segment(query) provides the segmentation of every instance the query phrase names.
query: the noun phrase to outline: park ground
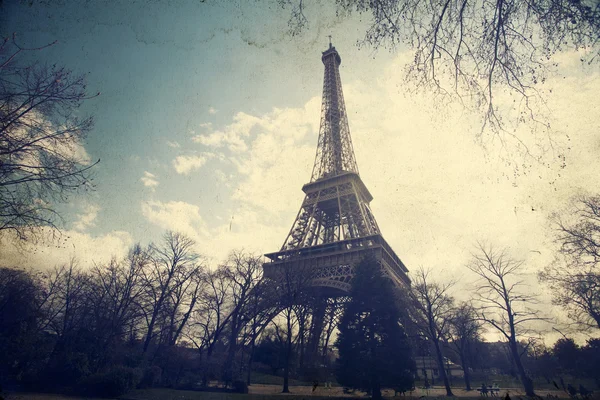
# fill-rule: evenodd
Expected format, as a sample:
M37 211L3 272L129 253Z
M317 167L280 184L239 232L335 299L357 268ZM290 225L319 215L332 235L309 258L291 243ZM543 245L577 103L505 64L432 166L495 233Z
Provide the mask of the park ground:
M254 384L249 387L249 394L240 394L190 391L169 389L151 389L135 390L117 399L124 400L224 400L228 399L239 400L294 400L309 399L314 400L338 398L367 398L365 393L359 392L344 394L341 387L326 388L319 385L314 392L312 386L291 386L289 394L281 394L281 385ZM419 388L410 395L394 397L394 392L389 390L383 390L384 398L391 399L421 400L428 399L435 400L445 398L445 389L441 387L435 387L426 391ZM82 400L86 399L107 400L98 398L80 397L75 397L51 394L23 393L5 394L5 400ZM457 388L453 388L456 400L463 399L482 398L477 390L467 391ZM542 398L548 399L557 397L567 399L568 395L561 391L540 389L535 392ZM513 400L523 400L525 397L522 390L517 388L509 388L503 390L500 397L495 397L499 400L504 397L507 390ZM593 396L596 400L600 399L600 396ZM495 399L491 395L488 399Z

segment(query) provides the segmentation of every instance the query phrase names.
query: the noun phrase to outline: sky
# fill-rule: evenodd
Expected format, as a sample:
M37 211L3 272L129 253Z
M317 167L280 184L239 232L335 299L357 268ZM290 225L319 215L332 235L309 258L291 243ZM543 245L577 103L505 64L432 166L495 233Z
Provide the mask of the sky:
M87 77L89 93L101 93L83 104L80 113L95 116L95 127L83 145L91 160L102 160L94 169L96 191L72 197L69 203L59 207L66 220L61 241L18 248L2 242L1 263L48 269L76 257L83 268L124 255L133 243L159 242L166 229L181 231L197 241L197 250L217 266L233 248L263 255L280 249L303 199L302 185L310 180L319 129L323 67L320 58L330 35L343 60L340 69L353 144L362 179L375 198L371 205L383 235L409 269L430 268L437 280L456 280L455 297L466 298L473 289L473 279L465 268L478 241L508 248L511 255L524 261L526 280L547 304L550 293L537 283L536 273L553 261L556 248L549 216L566 208L575 194L597 193L600 186L600 108L597 100L600 84L598 68L582 66L576 51L566 51L553 57L558 66L542 86L547 103L543 114L552 127L553 148L544 147L536 160L521 153L511 138L503 145L489 132L480 137L481 123L475 113L457 103L443 103L426 91L417 92L402 72L412 58L411 49L400 47L392 51L358 46L369 20L367 15L336 15L336 10L324 2L313 1L307 9L309 25L299 37L288 33L289 12L274 1L62 1L4 1L0 7L0 35L16 33L20 43L31 47L59 41L36 55L39 61L63 65ZM515 133L535 148L542 141L534 125L517 126ZM549 314L561 314L548 306Z

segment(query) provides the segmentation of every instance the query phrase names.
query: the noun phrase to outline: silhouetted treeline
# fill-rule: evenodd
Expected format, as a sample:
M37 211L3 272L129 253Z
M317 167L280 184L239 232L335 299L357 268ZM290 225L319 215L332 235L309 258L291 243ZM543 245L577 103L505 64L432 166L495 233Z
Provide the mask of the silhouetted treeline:
M250 371L281 376L285 367L288 377L311 379L321 373L314 370L332 362L331 340L341 308L335 298L327 302L323 319L322 346L317 358L308 363L309 341L313 301L306 288L309 283L307 275L295 272L285 275L295 283L293 292L273 281L265 282L262 275L262 258L236 250L220 265L209 267L205 259L195 251L195 243L185 235L167 231L161 243L146 246L135 245L124 258L83 268L74 260L65 265L39 270L27 270L16 267L0 267L0 382L6 388L115 396L134 388L159 386L194 389L213 387L218 383L233 390L245 392L251 378ZM278 366L266 360L277 357ZM271 356L264 349L273 344Z
M161 243L147 246L134 246L126 257L83 269L75 262L45 270L27 270L16 268L0 268L0 383L6 388L115 396L134 388L161 386L203 390L216 384L244 393L251 380L251 372L264 383L289 382L291 378L309 382L334 380L336 350L333 345L345 298L330 299L317 307L324 307L321 335L316 343L311 335L314 329L313 315L317 303L310 290L310 276L300 271L284 271L279 283L262 278L262 258L241 252L233 252L221 265L209 267L205 259L195 252L195 242L180 233L167 232ZM463 367L466 388L490 381L497 374L520 377L512 352L504 342L487 343L482 340L482 323L475 308L467 303L455 304L449 296L443 304L452 306L431 320L438 325L439 354ZM573 377L594 379L599 386L600 340L591 338L583 347L564 337L551 348L536 340L518 341L518 353L527 374L537 382L545 381L563 390L564 382L572 382ZM438 353L427 331L406 324L412 355L437 359ZM428 377L437 384L444 384L439 375ZM454 387L463 379L449 374ZM436 282L428 282L428 293L437 288ZM414 307L405 298L405 307ZM428 319L416 318L416 324ZM411 314L419 317L418 308Z
M257 290L262 281L261 258L235 251L221 266L209 269L202 257L193 251L194 242L180 233L167 232L162 243L144 248L135 245L124 259L117 259L82 270L75 261L46 272L8 268L0 268L0 379L7 387L89 393L111 396L117 395L137 386L191 386L217 379L228 382L243 381L241 364L249 362L241 354L263 329L270 309L264 305L264 290Z
M553 382L560 382L561 377L567 380L593 380L599 389L600 385L600 339L594 338L588 339L585 345L579 346L571 338L561 338L552 346L547 346L541 341L519 342L519 350L523 355L522 360L525 367L531 377L538 382L545 382L549 385L554 386ZM504 342L486 342L480 340L471 344L468 363L471 367L475 386L479 385L483 382L491 382L493 375L506 375L518 380L518 372ZM448 359L460 365L460 358L452 342L445 343L445 353ZM428 355L428 350L420 351L419 355ZM454 383L461 379L454 377ZM564 390L559 384L560 390Z

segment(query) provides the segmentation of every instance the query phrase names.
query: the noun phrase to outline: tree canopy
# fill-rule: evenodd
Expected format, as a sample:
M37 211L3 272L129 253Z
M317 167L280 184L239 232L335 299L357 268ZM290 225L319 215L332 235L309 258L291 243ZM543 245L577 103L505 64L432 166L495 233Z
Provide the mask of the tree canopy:
M555 239L559 248L557 259L540 273L540 279L549 285L552 292L554 303L563 307L572 321L582 328L588 329L592 328L600 329L600 273L599 269L600 261L600 196L582 196L575 199L570 208L563 213L558 213L553 216L553 223L555 230Z
M70 195L81 190L92 189L90 169L93 165L81 142L93 127L93 118L79 116L78 110L84 100L88 98L84 76L79 76L64 67L25 62L23 54L28 51L39 51L43 49L27 49L20 46L13 40L5 39L0 45L0 231L11 231L20 239L31 239L44 227L57 228L60 215L55 207L57 203L67 201Z
M392 387L402 391L409 390L413 385L413 372L415 368L406 334L400 320L400 314L396 306L391 281L382 275L381 267L374 257L367 257L357 265L351 288L351 298L346 305L339 326L339 333L336 343L339 353L336 372L338 382L347 387L365 390L372 393L373 398L381 398L381 387Z

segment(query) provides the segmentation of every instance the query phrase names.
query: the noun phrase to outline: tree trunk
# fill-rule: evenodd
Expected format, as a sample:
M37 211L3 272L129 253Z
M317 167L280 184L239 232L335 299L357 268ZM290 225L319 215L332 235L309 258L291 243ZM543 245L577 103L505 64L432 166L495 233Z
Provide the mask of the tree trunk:
M513 339L509 340L509 344L510 350L522 383L527 396L532 397L536 396L534 390L533 383L532 379L527 376L526 372L522 363L519 355L516 341Z
M151 340L156 319L158 313L158 309L154 311L153 310L153 314L151 318L150 325L149 323L147 334L144 343L143 349L143 353L146 353L149 346Z
M443 356L439 345L439 341L438 340L434 341L434 347L435 347L438 364L438 369L445 386L447 396L454 396L452 392L446 372L444 362Z
M299 337L300 341L299 346L299 366L300 370L302 370L304 366L304 356L306 351L305 344L305 326L306 320L304 315L303 315L299 322Z
M289 308L287 315L287 340L285 361L284 370L284 375L283 388L282 393L289 393L289 373L290 361L292 350L292 335L291 318L291 314L292 310Z
M372 399L377 400L382 399L380 378L377 369L377 343L374 337L375 327L372 323L370 327L371 334L369 338L370 343L371 359L371 382L370 386Z
M213 348L215 342L212 343L212 344L207 347L206 358L206 365L210 366L210 364ZM202 386L207 388L208 384L208 372L206 368L204 368L204 371L202 381Z
M470 382L470 374L468 366L466 364L466 358L464 354L464 348L460 348L460 358L462 367L464 374L464 378L467 392L472 390Z
M506 309L508 316L508 320L510 332L510 336L508 336L509 348L525 391L527 396L534 397L535 395L533 387L533 381L528 377L522 364L517 346L516 337L516 333L514 315L509 299L508 293L505 287L504 281L501 282L504 290L504 298L506 305Z
M248 386L252 385L251 384L251 375L253 358L254 354L255 345L255 341L256 333L254 329L253 331L253 335L251 340L250 351L248 362L247 383Z
M382 399L381 387L378 379L375 379L375 382L373 382L372 387L372 399L374 400L378 400Z
M160 296L158 300L154 306L151 319L148 327L148 331L144 343L143 349L143 353L146 353L152 338L154 326L159 313L163 303L166 296L165 290L163 289ZM167 281L167 285L170 283L170 277Z
M179 326L173 338L172 339L171 345L175 345L179 336L180 336L182 331L188 320L194 308L195 304L197 300L195 296L191 302L187 312L184 316L184 317Z
M233 363L235 355L237 348L237 338L239 331L238 317L238 313L234 312L232 316L230 326L231 330L230 334L228 351L224 369L225 375L225 383L228 384L232 381L233 377Z

